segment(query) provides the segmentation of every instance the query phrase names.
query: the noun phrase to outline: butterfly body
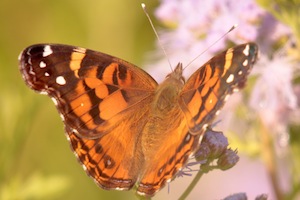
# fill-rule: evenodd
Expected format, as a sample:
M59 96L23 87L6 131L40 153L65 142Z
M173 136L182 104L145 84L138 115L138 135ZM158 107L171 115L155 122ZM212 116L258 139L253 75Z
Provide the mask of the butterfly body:
M182 63L178 64L174 71L168 75L163 83L159 84L146 72L130 63L106 54L73 46L54 44L39 44L28 47L20 55L20 70L26 84L32 89L38 92L49 95L53 100L64 123L66 135L75 154L87 173L101 188L108 189L127 190L136 185L138 194L152 196L171 180L186 163L198 146L202 135L223 106L228 96L236 90L244 86L248 75L256 59L258 50L257 46L251 42L227 50L214 57L200 68L185 82L182 73Z
M179 75L176 70L167 76L164 82L162 83L156 88L154 98L150 106L150 111L147 122L144 129L142 133L144 144L150 143L148 144L154 143L159 146L159 140L163 140L167 136L166 132L170 129L178 127L179 124L175 122L174 117L179 117L182 113L179 106L178 101L179 92L180 92L183 86L184 82L180 79L182 76L182 66L180 65L177 69L181 69ZM169 121L168 126L166 126L166 121Z

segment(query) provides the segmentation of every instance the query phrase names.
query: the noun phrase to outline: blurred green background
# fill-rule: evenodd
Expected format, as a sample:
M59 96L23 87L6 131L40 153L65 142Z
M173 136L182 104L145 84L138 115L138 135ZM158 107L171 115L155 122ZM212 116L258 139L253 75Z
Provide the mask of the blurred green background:
M142 1L125 0L119 1L115 0L105 1L88 0L84 1L64 0L0 0L0 86L1 94L0 103L1 107L0 116L0 199L130 199L134 198L134 192L112 192L99 189L90 178L88 178L71 151L67 140L64 134L63 124L50 98L35 93L26 86L18 70L18 54L27 46L37 43L58 43L75 45L107 53L124 59L141 66L147 52L154 49L154 34L140 5ZM157 1L143 1L147 4L149 13L152 14Z

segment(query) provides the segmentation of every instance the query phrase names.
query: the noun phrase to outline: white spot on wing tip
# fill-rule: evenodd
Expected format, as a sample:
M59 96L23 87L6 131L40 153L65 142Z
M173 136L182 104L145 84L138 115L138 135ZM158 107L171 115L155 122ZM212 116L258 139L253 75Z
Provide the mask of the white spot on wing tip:
M234 75L232 74L230 74L226 80L226 83L231 83L234 79Z
M64 77L62 76L58 76L56 79L56 83L60 85L65 85L66 83L66 81Z
M86 49L85 48L77 47L73 50L80 53L86 53Z
M238 92L240 90L238 88L234 88L233 91L234 92Z
M116 187L115 190L122 191L123 191L127 188L124 188Z
M75 156L79 161L79 156L78 155L75 151L73 152Z
M68 134L66 134L66 137L69 142L71 141L71 140ZM75 152L74 154L76 154Z
M203 133L199 138L198 144L201 144L203 137Z
M145 193L143 193L139 191L137 191L137 194L141 196L145 196Z
M28 63L28 64L32 65L31 57L29 57L27 61Z
M79 133L76 129L72 128L72 132L76 134L80 134Z
M43 95L48 95L48 92L46 91L40 91L39 93Z
M45 68L46 67L46 63L43 61L42 60L39 64L40 69L41 68Z
M243 49L243 53L245 56L249 56L249 52L250 46L248 43L245 47L244 51Z
M202 128L204 130L206 130L208 126L208 124L204 124Z
M60 118L61 116L62 121L65 121L65 119L64 115L60 113Z
M225 103L229 98L230 96L231 95L227 94L224 99Z
M23 51L18 55L18 60L20 61L22 57Z
M56 107L58 105L58 101L53 97L51 98L53 102L55 105Z
M43 56L44 57L46 57L52 54L53 52L50 45L45 45L43 51L44 49Z

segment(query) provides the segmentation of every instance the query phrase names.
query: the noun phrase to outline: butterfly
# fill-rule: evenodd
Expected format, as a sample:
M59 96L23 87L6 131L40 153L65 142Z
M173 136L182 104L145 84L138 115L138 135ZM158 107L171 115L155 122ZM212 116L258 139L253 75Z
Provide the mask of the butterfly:
M78 47L58 44L38 44L27 47L19 56L19 68L25 82L31 89L51 97L64 123L66 135L72 149L86 172L103 189L128 190L135 186L139 195L152 196L166 184L171 181L193 155L200 143L201 139L207 128L218 114L230 94L244 87L248 76L257 58L258 48L255 43L246 43L227 50L212 58L195 72L194 72L186 82L182 74L183 68L180 62L160 85L146 72L134 65L121 59L102 53Z

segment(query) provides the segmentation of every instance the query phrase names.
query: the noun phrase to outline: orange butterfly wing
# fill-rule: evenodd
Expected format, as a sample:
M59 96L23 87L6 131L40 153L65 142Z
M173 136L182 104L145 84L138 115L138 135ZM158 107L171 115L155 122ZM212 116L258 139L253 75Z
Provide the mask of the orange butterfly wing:
M146 167L144 173L142 174L140 182L137 189L137 192L142 195L152 196L164 186L164 185L172 180L181 168L183 168L185 164L188 160L199 144L200 135L191 135L188 131L184 118L184 116L182 113L181 117L176 116L176 118L171 119L179 126L166 132L162 132L162 134L169 137L163 137L158 144L162 144L154 148L158 151L151 157L152 159L146 160L145 165Z
M225 103L229 95L241 88L245 85L248 76L256 60L258 52L258 48L256 44L252 43L246 43L227 50L214 57L195 72L188 80L184 86L180 95L180 102L181 108L185 114L190 133L195 134L203 133L207 126L211 124L213 120Z
M94 178L98 185L106 189L130 189L136 181L139 174L140 161L136 161L137 151L141 148L137 142L143 126L146 122L147 117L157 84L147 73L131 64L111 56L102 53L66 45L56 45L40 44L29 47L22 52L20 59L20 69L24 79L28 86L41 93L46 93L53 99L60 114L65 124L65 128L72 147L87 173Z

